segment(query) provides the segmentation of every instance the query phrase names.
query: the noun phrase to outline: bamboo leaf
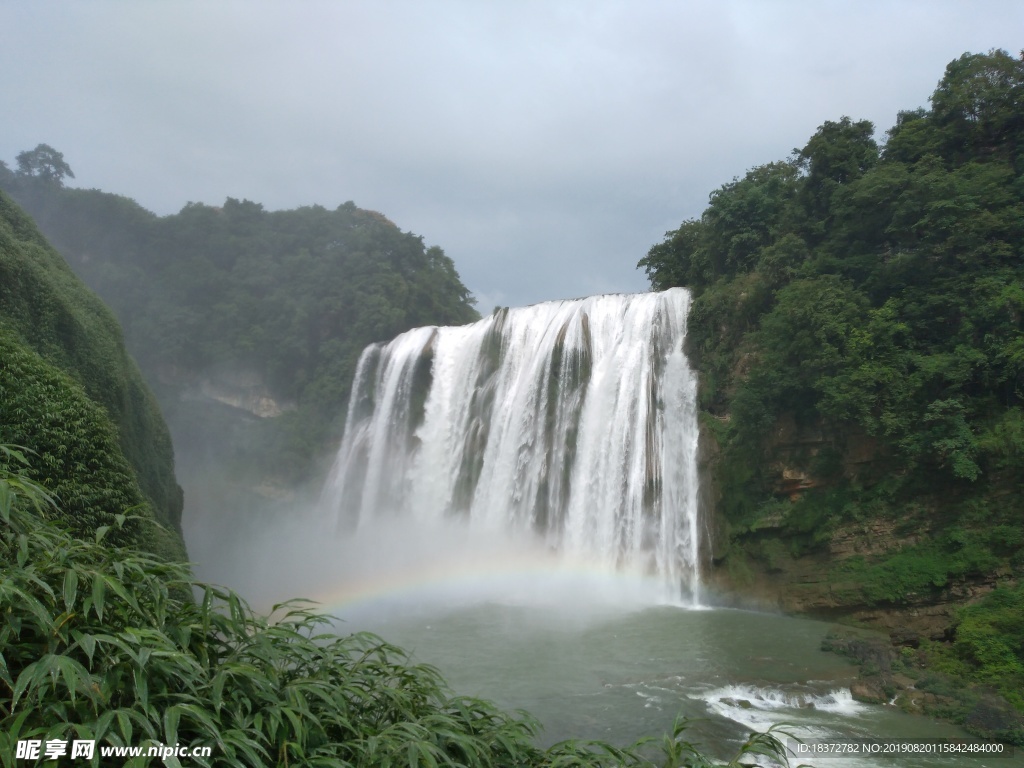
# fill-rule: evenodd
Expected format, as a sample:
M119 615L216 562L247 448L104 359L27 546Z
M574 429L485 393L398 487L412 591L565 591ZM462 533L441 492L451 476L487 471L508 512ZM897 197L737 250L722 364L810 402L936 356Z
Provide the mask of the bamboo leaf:
M74 605L77 594L79 578L78 573L74 568L68 568L65 573L63 588L64 603L67 611L71 611Z
M93 578L92 587L92 603L98 620L103 622L104 607L105 603L106 581L99 573Z
M85 653L91 665L93 661L94 654L96 646L96 640L93 635L79 631L73 630L71 634L75 641L82 649Z
M163 719L164 729L164 743L169 744L173 744L177 743L178 727L180 716L180 710L178 706L172 706L165 711Z
M19 568L24 568L27 563L29 558L28 538L24 533L18 537L18 552L16 561Z
M118 710L116 716L120 731L120 735L125 745L132 743L133 727L128 713L123 710Z
M143 709L148 708L149 698L148 679L140 668L135 668L132 672L135 685L135 691L137 699Z

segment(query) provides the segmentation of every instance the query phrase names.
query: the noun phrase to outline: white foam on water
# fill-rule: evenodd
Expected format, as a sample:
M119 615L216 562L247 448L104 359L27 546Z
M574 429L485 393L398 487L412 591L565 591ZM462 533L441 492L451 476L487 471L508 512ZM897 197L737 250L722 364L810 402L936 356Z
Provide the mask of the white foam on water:
M824 693L741 684L733 684L709 690L699 695L711 711L754 730L763 731L782 720L791 721L804 727L803 735L818 738L829 735L830 730L813 724L814 712L824 712L845 717L855 717L868 711L866 706L854 700L848 688L837 688Z

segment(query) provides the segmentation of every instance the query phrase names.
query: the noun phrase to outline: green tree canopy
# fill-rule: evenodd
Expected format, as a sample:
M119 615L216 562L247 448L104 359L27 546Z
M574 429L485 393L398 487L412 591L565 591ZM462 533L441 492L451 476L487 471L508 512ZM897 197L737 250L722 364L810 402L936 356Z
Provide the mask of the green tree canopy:
M1024 117L1024 60L996 50L987 54L966 54L950 64L931 98L931 108L901 111L882 148L877 145L870 121L826 121L791 159L762 166L713 192L702 217L686 221L640 260L656 289L685 284L695 292L689 339L702 369L702 402L714 413L730 419L724 458L761 456L776 422L789 415L839 437L856 429L880 441L878 451L891 457L904 486L961 488L1020 458L1009 425L1024 406L1024 312L1020 311L1024 270L1024 186L1020 182ZM768 499L771 482L765 476L759 492ZM745 502L748 510L757 506L756 493Z
M30 178L62 186L65 178L75 178L73 172L61 153L46 144L38 144L35 149L23 151L16 156L19 176Z
M317 205L284 211L269 211L257 202L227 198L220 207L189 202L176 214L159 218L129 199L100 191L64 188L38 175L20 176L10 189L82 279L110 305L124 329L126 343L169 412L177 410L183 390L220 371L243 371L258 378L274 398L291 408L258 438L247 439L246 457L238 462L270 475L303 475L315 468L314 458L328 450L340 436L350 384L359 354L370 343L385 341L414 326L462 324L479 318L452 262L439 246L426 246L422 237L401 230L384 216L347 202L332 210Z

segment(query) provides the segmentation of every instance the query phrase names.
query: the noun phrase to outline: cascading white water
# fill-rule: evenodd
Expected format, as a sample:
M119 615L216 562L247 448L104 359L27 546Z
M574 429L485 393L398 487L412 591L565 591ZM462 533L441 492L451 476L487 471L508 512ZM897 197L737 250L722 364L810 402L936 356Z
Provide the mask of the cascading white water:
M683 288L660 293L607 295L500 310L477 323L461 327L415 328L385 345L373 345L363 352L356 372L343 441L322 500L344 525L363 525L389 517L428 522L456 515L488 529L533 530L554 550L573 558L586 558L608 568L640 569L658 575L677 598L699 603L696 380L683 351L689 295Z

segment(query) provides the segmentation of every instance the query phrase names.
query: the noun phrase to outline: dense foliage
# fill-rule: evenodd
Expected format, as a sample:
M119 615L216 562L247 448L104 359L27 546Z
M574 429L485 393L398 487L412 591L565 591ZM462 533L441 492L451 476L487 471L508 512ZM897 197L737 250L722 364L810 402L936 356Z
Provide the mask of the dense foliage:
M967 674L997 689L1019 709L1024 711L1024 585L1019 584L1013 588L998 588L977 603L966 607L961 611L955 639L950 653L957 663L951 667L954 671ZM1024 741L1024 737L1018 734L1018 741Z
M157 524L151 508L140 490L134 475L118 444L114 427L103 408L87 396L80 384L21 343L10 332L0 328L0 436L18 445L30 446L36 460L26 474L33 482L46 486L60 503L59 515L63 523L78 536L91 536L97 528L111 525L115 517L128 509L136 510L136 523L120 530L110 538L120 544L130 544L168 559L182 561L186 559L180 537ZM7 457L0 454L0 468L6 467Z
M801 422L823 424L838 436L854 426L877 441L910 485L916 481L964 489L984 477L989 480L1021 467L1024 445L1024 62L999 52L966 56L950 64L928 111L904 112L879 149L868 121L826 122L793 158L758 168L716 191L701 219L687 221L641 261L656 288L684 284L697 293L690 332L703 372L703 403L710 412L731 417L725 441L731 454L757 458L781 413L795 413ZM749 477L749 497L732 499L733 520L751 513L769 478Z
M154 399L126 351L115 316L82 283L43 238L32 222L5 194L0 195L0 440L28 446L42 457L34 471L61 495L65 510L87 528L94 515L108 515L132 505L145 503L147 512L172 531L179 531L183 495L175 480L171 440ZM151 542L154 551L181 556L181 544Z
M692 349L699 362L705 426L720 446L715 469L732 540L748 555L792 557L826 545L833 527L888 519L905 544L900 551L866 554L835 562L830 595L845 605L902 604L971 579L1017 581L1024 572L1024 224L1024 59L997 51L965 55L949 64L926 110L904 111L879 147L871 123L845 118L824 124L790 159L759 167L714 192L701 218L684 222L641 261L656 289L685 284L696 293L689 327ZM955 644L966 665L981 679L1017 679L1024 655L1018 627L1011 633L982 607L963 613ZM781 474L784 467L812 488L795 494ZM1003 603L1020 593L998 592Z
M110 305L123 325L127 345L167 408L171 408L183 389L216 372L239 371L256 375L277 401L298 407L280 418L262 441L273 447L261 458L263 471L307 468L310 457L339 436L355 364L363 348L415 326L466 323L478 317L451 261L439 247L425 247L422 238L402 231L380 214L346 203L332 210L317 206L272 212L253 202L228 198L221 207L190 203L174 216L157 217L127 198L94 190L64 188L61 155L43 144L35 150L18 155L19 170L0 178L81 277Z
M343 637L331 633L329 621L296 604L283 605L270 620L254 614L234 593L192 582L185 566L158 561L110 542L124 518L96 530L93 538L77 539L43 518L54 511L47 493L20 472L23 455L2 445L0 451L18 471L0 470L0 634L0 765L14 767L17 740L92 739L102 746L211 746L211 758L189 757L188 764L211 766L431 766L581 766L714 766L682 737L683 722L665 740L623 749L592 742L563 742L543 751L532 743L538 724L524 713L509 715L486 701L453 695L434 668L411 662L403 651L365 633ZM784 747L770 734L753 734L729 765L748 765L761 755L785 764ZM126 767L159 764L157 757L125 760ZM166 757L162 764L180 766L177 757ZM102 765L99 748L90 764ZM197 600L175 597L195 591Z

